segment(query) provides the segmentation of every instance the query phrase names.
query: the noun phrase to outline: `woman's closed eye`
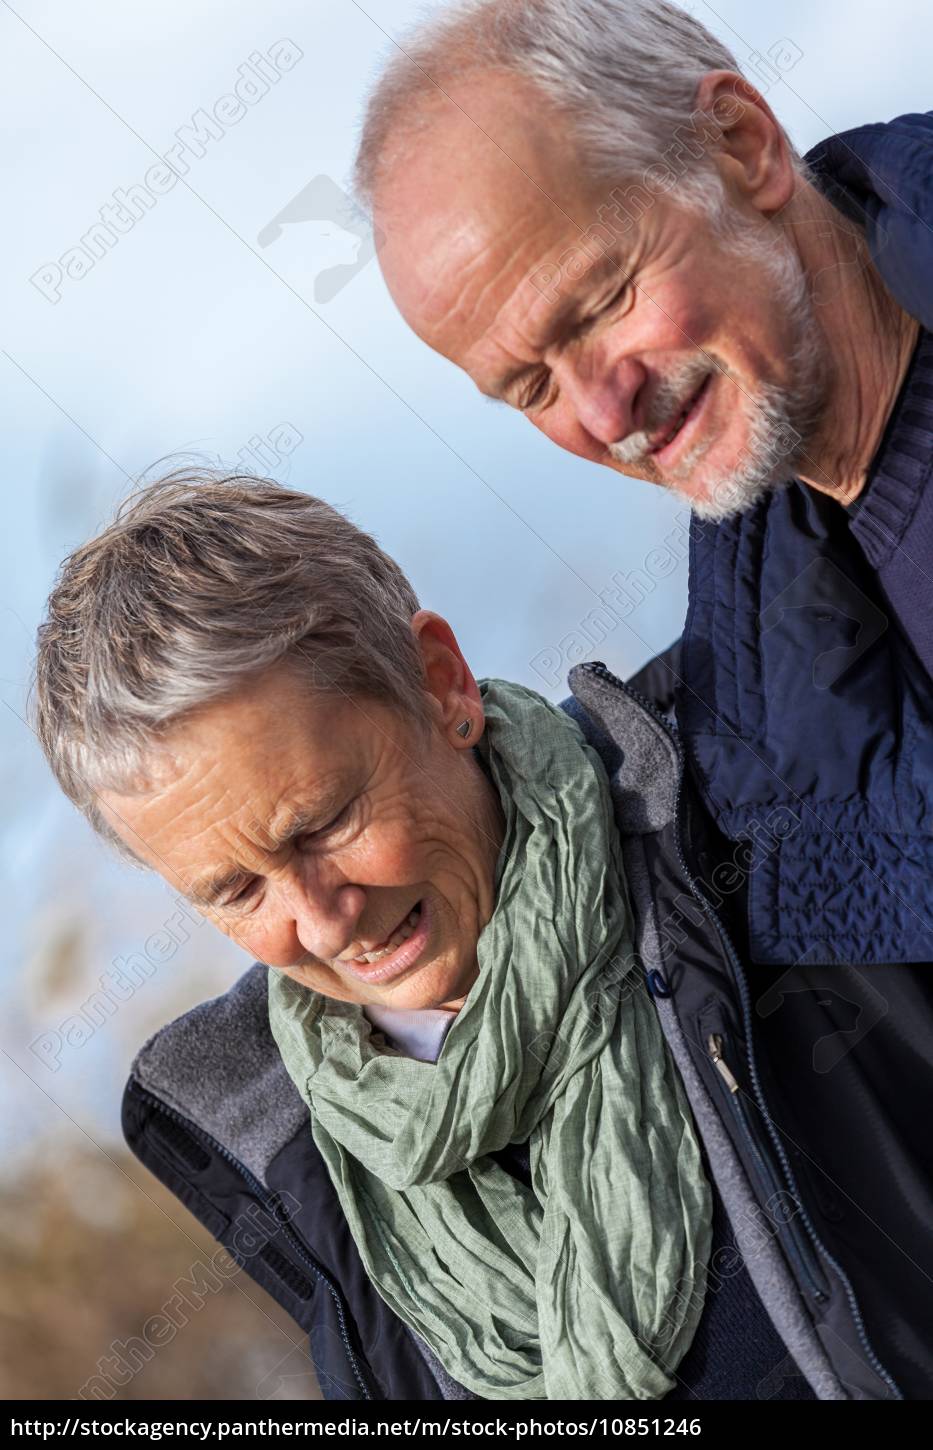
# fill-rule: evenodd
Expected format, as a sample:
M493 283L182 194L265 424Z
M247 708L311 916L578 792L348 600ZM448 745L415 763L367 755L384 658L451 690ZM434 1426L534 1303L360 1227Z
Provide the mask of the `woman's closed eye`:
M229 909L239 905L245 904L254 892L258 884L255 878L249 882L235 895L225 900L220 904L222 909Z
M306 831L295 837L295 846L300 851L306 851L338 836L340 832L350 825L352 812L355 801L351 801L338 812L327 824L312 831ZM221 909L225 909L247 905L255 897L262 878L254 877L248 880L237 892L220 903Z
M327 824L312 831L304 832L295 839L299 847L312 846L337 836L353 825L352 816L357 802L354 798L344 806Z

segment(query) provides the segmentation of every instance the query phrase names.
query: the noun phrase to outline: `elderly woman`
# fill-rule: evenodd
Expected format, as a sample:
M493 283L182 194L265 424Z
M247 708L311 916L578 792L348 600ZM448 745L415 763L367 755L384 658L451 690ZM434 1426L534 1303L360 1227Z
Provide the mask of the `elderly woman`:
M130 497L109 527L66 560L39 633L35 728L62 789L123 856L156 871L268 968L269 1022L373 1285L461 1385L483 1398L659 1398L669 1393L702 1314L713 1202L689 1105L651 999L635 979L630 912L606 769L571 717L529 689L497 679L475 680L448 622L420 605L403 573L370 537L321 500L261 479L173 474ZM505 1170L493 1155L510 1144L528 1144L529 1177Z

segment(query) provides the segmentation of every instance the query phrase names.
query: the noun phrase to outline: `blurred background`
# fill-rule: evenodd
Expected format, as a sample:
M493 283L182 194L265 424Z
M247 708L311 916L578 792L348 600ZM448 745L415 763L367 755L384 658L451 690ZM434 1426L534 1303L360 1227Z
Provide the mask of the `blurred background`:
M0 10L0 93L5 114L2 403L4 525L0 592L2 828L2 1136L0 1140L1 1396L76 1397L104 1361L170 1299L174 1282L212 1259L218 1245L126 1152L118 1125L121 1094L134 1053L160 1025L224 989L250 964L245 952L210 929L198 930L106 1017L89 1006L103 973L145 944L176 909L166 885L115 862L57 790L24 718L36 626L61 559L102 527L141 471L191 457L247 467L322 496L371 532L408 572L423 604L449 617L475 674L513 678L560 700L571 664L597 657L624 678L679 635L687 596L682 504L558 451L515 414L488 405L469 381L405 330L383 287L370 240L347 208L346 187L362 96L383 55L427 6L403 0L138 0L130 7L112 0L5 0ZM933 10L922 0L746 3L695 0L683 5L726 41L803 151L833 131L932 107ZM141 1364L117 1394L121 1398L317 1396L295 1323L229 1262L219 1284L174 1338ZM626 583L636 606L608 634L592 618L598 591ZM167 189L160 159L172 150L188 170ZM667 541L678 561L660 577L649 557Z

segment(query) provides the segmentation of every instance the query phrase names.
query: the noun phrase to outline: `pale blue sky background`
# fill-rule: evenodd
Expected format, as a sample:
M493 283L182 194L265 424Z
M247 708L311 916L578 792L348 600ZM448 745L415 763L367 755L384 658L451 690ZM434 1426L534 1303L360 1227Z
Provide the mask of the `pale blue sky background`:
M22 716L35 628L60 558L104 523L133 476L166 454L189 449L235 462L244 448L285 424L303 439L277 464L246 460L335 503L377 536L407 570L424 604L448 615L477 674L516 678L558 699L565 689L533 666L575 628L616 571L633 571L676 525L677 506L658 492L560 453L517 416L490 406L452 366L429 352L399 321L372 261L328 302L313 300L321 268L353 257L355 248L336 226L294 225L264 249L255 240L263 227L317 175L346 181L362 92L390 42L422 9L401 0L306 0L302 3L95 0L83 6L16 0L0 7L0 88L8 133L4 182L2 420L5 461L0 612L4 949L4 1084L18 1100L5 1145L6 1162L55 1136L117 1139L119 1096L132 1052L161 1022L226 986L249 960L206 926L80 1046L68 1044L69 1023L115 958L138 950L174 909L167 888L114 862L56 790ZM692 0L687 7L731 45L740 64L786 37L803 53L798 64L766 94L801 150L833 131L932 106L933 9L919 0L828 0L760 6ZM81 279L63 278L55 306L29 278L61 263L119 189L137 184L195 113L231 91L242 63L286 37L303 55L204 155ZM591 654L625 676L679 634L686 598L684 563ZM44 1034L53 1072L29 1046Z

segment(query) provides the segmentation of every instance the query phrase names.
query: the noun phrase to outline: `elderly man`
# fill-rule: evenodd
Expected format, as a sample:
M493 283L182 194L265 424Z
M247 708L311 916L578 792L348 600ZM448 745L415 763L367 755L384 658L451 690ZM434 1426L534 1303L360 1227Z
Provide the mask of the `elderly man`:
M403 316L425 341L465 370L484 393L516 407L560 447L684 495L693 507L690 610L677 666L677 714L711 823L729 839L749 837L754 883L747 922L752 957L761 963L929 961L933 932L926 905L933 855L933 774L929 760L933 619L928 600L933 491L925 488L933 450L933 116L911 116L836 138L800 159L762 95L740 77L731 53L694 19L661 0L472 0L442 12L396 54L370 100L357 161L358 190L384 234L380 266ZM762 804L792 806L806 828L771 854L753 836Z
M872 1214L889 1225L891 1256L878 1268L906 1313L925 1314L915 1284L933 1271L932 1192L924 1115L933 1082L933 930L929 886L933 865L933 620L931 593L933 402L933 115L909 115L827 139L804 159L726 47L693 18L662 0L473 0L444 9L396 51L369 102L357 160L357 190L383 235L379 264L400 312L421 338L568 451L686 497L691 507L690 601L684 636L667 669L689 769L692 852L708 896L726 917L738 957L750 962L755 1032L800 1045L779 1088L786 1150L794 1156L795 1126L814 1113L838 1122L838 1157L810 1166L828 1216ZM900 1187L915 1216L894 1224L876 1193L878 1156L894 1132L918 1168ZM686 900L661 929L683 943L702 910ZM761 825L778 808L796 825L778 842ZM883 1112L864 1095L864 1081L882 1085Z

